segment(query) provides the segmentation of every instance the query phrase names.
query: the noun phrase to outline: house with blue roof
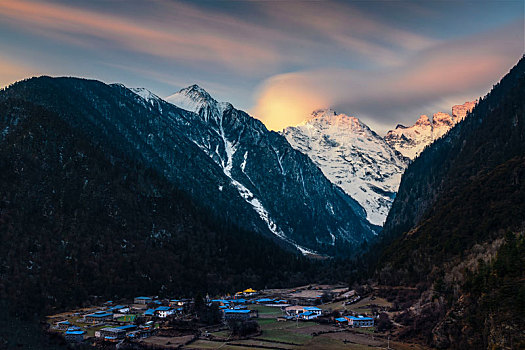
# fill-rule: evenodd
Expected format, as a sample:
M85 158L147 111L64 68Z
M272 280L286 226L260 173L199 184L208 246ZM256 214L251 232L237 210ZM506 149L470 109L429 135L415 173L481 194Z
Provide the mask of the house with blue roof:
M155 316L155 309L149 309L144 312L144 316Z
M317 318L320 315L311 311L306 311L304 312L299 314L298 316L300 319L309 320Z
M339 325L348 325L348 321L347 318L343 317L340 317L335 319L335 323Z
M64 333L64 337L67 342L72 343L79 343L83 342L84 338L85 331L84 331L80 329L70 330L69 329Z
M131 325L127 325L116 327L115 328L123 330L127 332L135 330L138 327L135 325L129 324Z
M367 317L359 315L360 316L345 316L345 317L348 321L349 325L355 328L360 328L373 327L374 325L374 319L371 317Z
M227 309L225 310L224 311L224 316L225 320L238 319L242 320L246 320L250 318L251 316L251 310L245 309Z
M254 301L258 304L270 304L274 302L274 299L266 298L259 298L261 299L257 299Z
M155 315L161 318L165 318L175 313L175 311L173 308L166 306L160 306L155 309Z
M108 320L111 320L113 317L113 313L103 311L99 311L92 314L85 315L84 318L85 322L89 322L96 323Z
M64 320L66 321L61 321L56 324L56 327L61 330L64 330L69 328L71 324L68 320Z
M135 297L134 299L134 303L137 304L147 304L153 301L151 297L139 296L141 297Z
M213 304L216 304L220 306L229 306L231 303L231 301L223 299L215 299L211 300L212 305Z
M126 313L130 312L130 308L127 306L121 305L117 305L110 308L108 308L108 312L109 311L116 313Z
M107 327L105 328L98 330L100 331L95 331L95 337L100 338L101 338L106 341L112 342L116 342L120 340L120 339L124 339L126 335L126 330L118 328L112 327Z
M295 305L293 306L286 307L285 311L287 315L291 316L295 316L302 319L312 319L316 318L321 315L322 315L322 309L316 307Z

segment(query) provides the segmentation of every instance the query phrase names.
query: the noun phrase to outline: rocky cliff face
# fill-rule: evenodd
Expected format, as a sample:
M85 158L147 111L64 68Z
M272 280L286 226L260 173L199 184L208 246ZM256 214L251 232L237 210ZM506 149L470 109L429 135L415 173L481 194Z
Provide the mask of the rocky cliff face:
M464 119L469 112L473 109L477 101L473 101L460 105L456 105L452 107L452 115L441 112L435 113L431 122L426 115L421 115L414 125L407 127L399 124L394 130L390 130L385 137L386 142L406 157L413 159L419 155L426 147L436 140L440 138L450 130L455 125Z
M382 225L385 220L394 197L407 161L403 156L389 146L386 142L359 119L343 114L339 114L329 109L313 111L310 118L299 126L285 128L282 133L294 148L308 155L330 180L358 202L365 209L367 219L373 224Z

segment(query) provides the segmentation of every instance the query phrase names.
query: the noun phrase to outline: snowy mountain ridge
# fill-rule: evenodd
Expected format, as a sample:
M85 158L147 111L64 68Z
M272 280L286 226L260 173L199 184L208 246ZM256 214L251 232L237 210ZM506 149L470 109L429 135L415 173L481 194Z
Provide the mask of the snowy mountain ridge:
M452 107L452 115L447 113L439 112L433 115L432 121L425 115L421 115L414 125L407 127L399 124L395 129L389 131L384 138L387 143L406 157L412 159L416 158L424 149L427 146L445 134L455 125L464 119L467 115L476 105L477 101L470 101L460 105L456 105Z
M373 224L382 225L386 217L400 182L401 176L407 164L407 160L400 154L390 147L383 139L357 118L343 114L339 114L332 109L321 109L313 112L311 116L302 123L294 127L285 128L282 133L294 148L308 155L330 180L358 202L366 211L367 219Z

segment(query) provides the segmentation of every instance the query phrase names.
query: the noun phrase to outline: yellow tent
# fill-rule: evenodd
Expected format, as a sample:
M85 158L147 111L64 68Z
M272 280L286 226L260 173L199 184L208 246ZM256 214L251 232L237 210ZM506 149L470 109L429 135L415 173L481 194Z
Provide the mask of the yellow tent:
M242 292L247 293L256 293L256 290L255 290L251 288L245 290Z

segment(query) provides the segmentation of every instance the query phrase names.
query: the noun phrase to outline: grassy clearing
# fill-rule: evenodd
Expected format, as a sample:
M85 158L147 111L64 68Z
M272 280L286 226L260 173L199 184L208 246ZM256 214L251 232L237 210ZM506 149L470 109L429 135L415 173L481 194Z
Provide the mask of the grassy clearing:
M293 321L279 322L272 318L273 319L259 319L258 322L262 330L283 329L292 329L303 328L312 326L317 324L314 322L297 322Z
M283 313L280 308L276 307L272 307L261 305L250 305L248 308L251 310L257 310L259 314L259 317L276 317L282 315Z

